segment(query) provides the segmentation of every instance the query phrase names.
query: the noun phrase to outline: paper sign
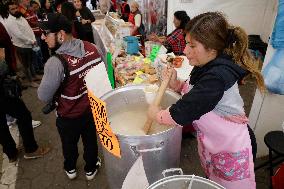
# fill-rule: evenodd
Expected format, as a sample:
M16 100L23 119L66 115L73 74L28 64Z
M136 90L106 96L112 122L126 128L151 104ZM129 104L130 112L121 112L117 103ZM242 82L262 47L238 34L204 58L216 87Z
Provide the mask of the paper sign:
M144 73L142 71L138 71L136 72L135 72L138 77L140 75Z
M85 77L85 82L88 90L92 92L92 94L98 97L100 97L112 90L111 84L106 70L105 64L103 62L101 63L89 70L89 71Z
M134 58L135 62L136 62L140 61L141 58L139 56L135 56Z
M139 84L143 83L143 79L142 79L138 76L136 76L133 82L133 84Z
M149 64L151 63L151 60L148 58L144 58L144 63Z
M119 142L117 138L113 132L112 131L109 123L107 117L106 109L106 105L105 102L98 98L93 95L91 91L88 91L88 94L91 107L94 120L96 127L97 133L100 139L102 146L115 156L121 158L121 154Z
M108 52L107 55L107 64L108 70L107 68L108 77L110 81L110 82L113 90L115 87L115 82L114 71L112 63L112 54Z
M152 50L150 54L149 59L153 62L154 62L159 52L160 48L160 46L158 45L153 45Z

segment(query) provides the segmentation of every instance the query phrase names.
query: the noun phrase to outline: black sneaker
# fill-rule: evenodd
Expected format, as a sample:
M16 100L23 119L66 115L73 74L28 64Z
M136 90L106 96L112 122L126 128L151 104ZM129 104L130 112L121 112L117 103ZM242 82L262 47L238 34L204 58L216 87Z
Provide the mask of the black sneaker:
M93 180L97 173L99 168L101 165L101 160L98 156L98 160L96 164L96 169L94 171L88 172L85 173L86 177L86 178L88 181Z

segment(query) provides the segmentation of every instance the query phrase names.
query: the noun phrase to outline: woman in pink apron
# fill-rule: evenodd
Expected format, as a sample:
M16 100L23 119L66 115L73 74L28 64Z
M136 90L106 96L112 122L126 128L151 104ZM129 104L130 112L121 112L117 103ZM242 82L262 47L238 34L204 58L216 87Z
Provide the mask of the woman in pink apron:
M181 93L183 95L181 99L165 110L162 110L158 107L151 105L148 111L148 116L161 124L178 125L184 126L193 124L197 132L198 148L201 164L208 178L222 185L227 189L256 189L254 170L251 139L248 129L248 121L243 108L243 101L239 93L238 85L238 81L242 80L246 75L251 74L256 78L259 87L261 91L265 90L263 79L260 73L253 65L255 64L247 50L247 45L248 41L246 33L239 27L230 26L222 14L215 12L209 12L197 16L188 23L185 30L187 43L184 53L189 61L190 65L194 66L189 79L187 82L181 82L177 80L175 71L173 72L169 86L174 90ZM169 77L166 70L163 77Z

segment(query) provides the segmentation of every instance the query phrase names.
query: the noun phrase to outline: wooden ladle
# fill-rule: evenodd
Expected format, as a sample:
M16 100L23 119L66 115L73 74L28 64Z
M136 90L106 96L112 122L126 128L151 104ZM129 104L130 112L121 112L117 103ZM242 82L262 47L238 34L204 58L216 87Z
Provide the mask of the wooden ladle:
M153 103L153 105L158 106L159 106L162 100L164 94L166 90L172 75L173 69L172 67L169 72L169 77L168 77L162 81L162 82L159 88ZM145 124L144 123L144 127L143 129L146 134L147 136L148 134L151 129L151 125L152 127L153 120L148 118Z

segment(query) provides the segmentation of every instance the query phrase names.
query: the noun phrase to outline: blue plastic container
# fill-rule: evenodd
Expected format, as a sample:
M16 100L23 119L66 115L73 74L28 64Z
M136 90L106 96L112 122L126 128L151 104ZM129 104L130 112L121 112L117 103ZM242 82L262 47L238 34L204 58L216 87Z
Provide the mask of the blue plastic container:
M139 45L138 38L134 36L128 36L124 37L124 41L127 43L127 54L132 54L130 55L137 54L139 51Z

